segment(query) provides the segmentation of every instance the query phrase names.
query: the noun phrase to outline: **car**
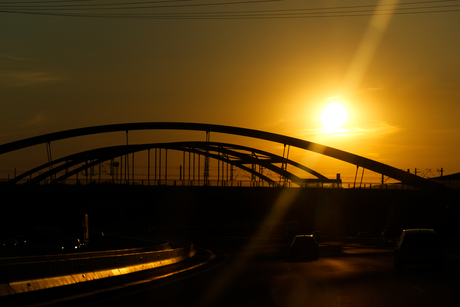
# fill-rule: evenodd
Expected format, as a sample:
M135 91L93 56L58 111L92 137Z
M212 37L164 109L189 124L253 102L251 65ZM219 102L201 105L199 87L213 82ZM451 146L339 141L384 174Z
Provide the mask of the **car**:
M19 247L25 246L27 242L26 236L24 235L16 235L15 238L17 242Z
M61 250L65 252L77 252L81 250L82 249L82 245L80 239L76 238L66 238L61 245Z
M442 268L444 263L443 258L443 251L442 246L436 233L433 229L426 229L406 229L402 231L397 245L394 251L394 262L396 270L403 269L406 265L419 264L431 264L438 268Z
M3 248L17 248L18 246L18 242L13 238L7 238L3 240L2 245Z
M322 236L322 232L320 231L313 231L312 234L315 238L321 237Z
M317 241L313 235L296 235L293 240L289 248L288 255L288 261L303 260L301 259L310 260L314 260L319 258L319 247Z

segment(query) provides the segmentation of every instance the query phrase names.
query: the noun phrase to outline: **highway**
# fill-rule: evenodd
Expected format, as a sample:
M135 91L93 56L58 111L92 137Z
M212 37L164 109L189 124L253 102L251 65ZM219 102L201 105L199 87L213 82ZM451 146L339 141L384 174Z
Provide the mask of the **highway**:
M460 258L446 252L444 269L435 269L426 265L410 266L401 271L395 271L393 264L392 250L382 250L321 245L319 260L300 262L286 262L285 257L286 246L271 242L254 240L250 241L225 238L198 240L195 244L198 253L189 260L163 268L56 289L51 289L14 297L5 298L0 302L0 306L265 306L325 306L352 306L356 307L373 306L460 306L460 277Z

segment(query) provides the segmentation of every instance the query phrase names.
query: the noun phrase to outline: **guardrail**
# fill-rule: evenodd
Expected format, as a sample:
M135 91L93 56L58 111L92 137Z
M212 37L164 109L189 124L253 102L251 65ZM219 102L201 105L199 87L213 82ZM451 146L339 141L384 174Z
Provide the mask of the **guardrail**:
M187 246L171 249L160 250L156 248L137 248L125 250L121 250L60 255L23 257L2 259L0 266L0 296L9 295L65 285L121 275L171 264L182 261L191 257L196 253L192 243L187 243Z
M115 255L137 253L157 251L161 251L165 250L170 249L169 243L162 243L164 244L157 245L150 247L144 247L124 249L111 250L101 251L83 252L62 254L40 255L25 256L13 257L6 257L0 258L0 267L3 265L7 265L13 263L26 263L48 261L48 262L55 261L65 260L70 257L75 258L88 258L106 256L111 256Z
M67 179L60 185L95 185L99 184L106 185L123 185L146 186L178 186L197 187L201 186L218 187L277 187L300 188L313 188L336 189L367 189L390 190L416 190L418 189L406 184L394 183L364 182L357 183L355 182L307 182L298 184L290 181L283 181L272 184L265 181L245 180L206 180L191 180L169 179L129 179L118 179L114 180L110 179ZM15 183L18 185L27 184L30 179L23 179ZM0 178L0 184L7 184L10 178ZM46 185L51 182L47 179L38 185ZM458 184L454 187L458 189Z

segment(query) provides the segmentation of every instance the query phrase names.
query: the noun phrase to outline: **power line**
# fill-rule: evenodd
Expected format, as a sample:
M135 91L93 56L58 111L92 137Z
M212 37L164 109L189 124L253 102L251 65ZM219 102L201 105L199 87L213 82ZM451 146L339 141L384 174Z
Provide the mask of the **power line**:
M27 6L17 5L22 3L20 2L8 2L8 5L3 5L0 1L0 7L33 10L108 10L131 9L147 9L170 8L199 7L206 7L235 5L248 4L256 4L270 2L279 2L282 0L255 0L239 1L223 2L201 3L189 3L193 0L159 0L157 1L129 2L117 3L98 3L80 4L82 3L67 5L39 5ZM175 3L178 2L187 2L187 4L176 4L172 5L168 3ZM154 4L161 4L166 2L170 5L157 5L151 6ZM34 2L32 3L36 4L39 2ZM74 2L73 0L68 2Z
M97 1L81 1L65 0L48 1L6 2L0 2L0 13L41 15L48 16L79 17L130 19L265 19L310 18L355 17L376 15L393 14L398 15L460 12L460 2L456 0L421 1L400 3L394 8L384 4L368 5L343 6L312 8L278 9L264 10L246 10L210 12L203 11L199 12L150 12L145 10L170 9L200 7L200 8L236 5L260 4L270 2L279 2L279 0L260 0L205 3L188 0L169 0L146 1L111 3L97 3ZM122 10L129 10L132 12L119 12ZM133 10L142 10L142 12L133 12ZM26 6L22 4L35 4ZM157 5L166 3L169 5Z
M147 1L127 2L97 3L97 1L91 0L51 0L49 1L34 1L20 2L16 1L12 2L0 2L0 7L29 9L36 8L86 8L84 7L93 8L97 7L102 8L118 7L127 9L132 8L145 8L143 7L137 7L138 5L166 3L187 2L187 4L183 4L166 6L160 6L148 7L151 8L167 8L171 7L175 8L180 7L207 6L235 5L240 4L254 4L266 2L281 2L286 5L287 1L277 0L256 0L238 1L222 2L200 3L189 3L194 0L165 0ZM309 10L311 11L318 10L353 9L360 8L371 8L392 7L394 4L375 4L371 5L364 5L344 6L326 7L299 9L293 9L289 10L285 9L279 9L275 11ZM453 2L458 2L458 0L425 0L427 1L405 2L397 4L401 6L426 4ZM51 5L42 5L51 3L53 4L60 3L73 3L75 4ZM23 4L36 4L25 6ZM89 3L81 3L83 2L91 2Z

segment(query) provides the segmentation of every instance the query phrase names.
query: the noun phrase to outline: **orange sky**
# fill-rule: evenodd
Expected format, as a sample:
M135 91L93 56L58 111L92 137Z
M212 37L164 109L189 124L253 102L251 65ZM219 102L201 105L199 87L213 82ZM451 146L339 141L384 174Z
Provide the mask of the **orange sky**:
M129 7L130 1L121 1L120 10L50 10L12 7L0 1L0 144L55 131L104 124L152 121L177 121L221 124L268 131L316 142L367 157L399 168L432 172L435 176L442 167L446 175L460 171L460 133L460 56L460 1L401 1L395 6L396 1L297 1L293 0L258 2L230 5L223 1L193 1L187 3L171 1L175 8L151 9L146 6L159 6L153 1L145 1L145 8L135 10ZM341 135L321 134L321 111L335 96L348 110L349 118ZM308 158L300 153L298 160L307 159L306 165L324 173L350 172L327 162ZM149 19L103 18L87 17L91 14L107 14L112 17L135 13L158 14ZM250 12L272 11L267 18L224 18ZM291 18L274 18L286 13L304 13L313 8L322 8L319 15L283 15ZM0 157L0 168L9 168L15 157ZM205 19L210 16L209 12L220 12L219 18ZM161 19L167 13L176 14L173 19ZM84 14L84 17L58 16L53 15ZM333 17L330 11L338 11L343 17ZM179 17L202 16L198 19L179 19ZM222 3L213 7L205 4Z

